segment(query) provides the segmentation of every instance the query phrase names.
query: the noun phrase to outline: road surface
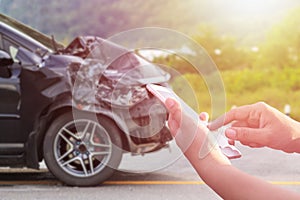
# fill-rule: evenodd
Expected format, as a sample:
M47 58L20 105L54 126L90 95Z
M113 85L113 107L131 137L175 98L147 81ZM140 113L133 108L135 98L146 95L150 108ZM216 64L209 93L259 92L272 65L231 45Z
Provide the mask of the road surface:
M1 200L12 199L63 199L67 200L76 199L115 199L127 200L138 199L146 200L167 199L176 200L187 199L191 200L196 199L221 199L209 187L202 182L188 162L179 152L175 146L171 145L171 153L168 149L149 155L133 157L129 155L124 156L123 160L120 167L120 171L116 172L111 178L101 185L94 187L90 187L82 188L65 186L54 177L45 169L39 171L24 169L10 169L4 168L0 169L0 188ZM233 165L252 175L259 177L276 185L300 192L300 155L294 154L289 154L264 148L260 149L252 149L238 145L243 155L242 158L232 161Z

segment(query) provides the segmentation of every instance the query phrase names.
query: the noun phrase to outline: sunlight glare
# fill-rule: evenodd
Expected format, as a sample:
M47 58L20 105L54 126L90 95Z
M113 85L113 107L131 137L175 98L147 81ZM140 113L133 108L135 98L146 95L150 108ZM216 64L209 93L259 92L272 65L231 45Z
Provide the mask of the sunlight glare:
M274 0L233 0L232 4L230 5L234 6L234 11L237 13L234 13L240 16L254 16L258 15L262 16L272 14L273 11L279 9L284 3L284 1Z

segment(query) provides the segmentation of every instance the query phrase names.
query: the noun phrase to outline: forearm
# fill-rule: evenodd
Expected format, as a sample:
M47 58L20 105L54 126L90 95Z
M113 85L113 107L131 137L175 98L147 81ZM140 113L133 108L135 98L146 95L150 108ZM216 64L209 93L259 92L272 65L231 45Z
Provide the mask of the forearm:
M281 200L290 199L299 199L300 196L290 191L285 190L253 176L251 176L243 172L232 166L224 166L212 168L210 172L204 173L201 172L201 169L197 170L202 179L217 193L224 199L283 199Z
M185 153L185 155L193 166L199 175L202 179L208 185L217 193L224 199L291 199L299 199L300 196L294 193L277 187L258 178L249 175L235 168L226 157L221 154L217 148L211 150L209 154L203 159L199 159L198 154L200 141L197 143L197 137L191 146Z

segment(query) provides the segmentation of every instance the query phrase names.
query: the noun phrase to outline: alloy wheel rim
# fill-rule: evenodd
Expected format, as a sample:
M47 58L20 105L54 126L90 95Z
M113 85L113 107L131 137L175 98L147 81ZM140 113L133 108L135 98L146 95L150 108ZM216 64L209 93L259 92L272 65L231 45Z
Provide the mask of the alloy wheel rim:
M70 175L78 177L89 177L99 173L101 171L107 166L112 154L112 143L109 135L105 129L98 123L92 120L86 119L80 119L78 120L74 120L64 125L59 131L54 141L54 153L56 161L61 168Z

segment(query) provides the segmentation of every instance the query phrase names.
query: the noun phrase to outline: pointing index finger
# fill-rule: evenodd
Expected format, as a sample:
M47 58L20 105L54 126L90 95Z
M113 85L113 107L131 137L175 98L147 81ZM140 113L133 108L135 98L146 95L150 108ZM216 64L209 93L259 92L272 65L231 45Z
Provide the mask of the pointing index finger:
M224 125L226 125L234 121L237 121L246 120L249 116L252 109L251 105L246 105L244 106L238 107L231 110L225 114L219 117L213 121L208 125L208 128L211 130L215 130L219 128Z

